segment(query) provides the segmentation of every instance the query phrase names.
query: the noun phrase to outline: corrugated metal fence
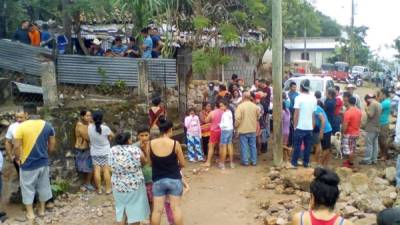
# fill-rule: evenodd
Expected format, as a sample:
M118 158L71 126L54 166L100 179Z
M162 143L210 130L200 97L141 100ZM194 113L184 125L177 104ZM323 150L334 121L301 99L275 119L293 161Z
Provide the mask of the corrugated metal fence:
M49 49L30 46L22 43L14 42L6 40L0 40L0 68L6 69L8 70L15 71L32 75L38 76L40 71L40 54L52 55L52 50Z
M139 66L139 62L143 61L147 61L147 71L149 81L154 81L163 86L169 87L173 87L177 85L176 59L138 59L119 57L102 57L75 55L58 55L56 64L57 74L57 79L59 83L87 85L98 85L104 82L109 84L113 84L118 81L124 81L128 87L138 87ZM49 49L33 47L25 44L4 40L0 40L0 68L38 76L40 72L40 54L44 54L51 55L52 51Z
M129 58L117 57L119 58L72 55L59 55L57 58L57 80L59 83L89 85L98 85L104 82L112 84L120 80L124 81L128 87L138 87L138 64Z

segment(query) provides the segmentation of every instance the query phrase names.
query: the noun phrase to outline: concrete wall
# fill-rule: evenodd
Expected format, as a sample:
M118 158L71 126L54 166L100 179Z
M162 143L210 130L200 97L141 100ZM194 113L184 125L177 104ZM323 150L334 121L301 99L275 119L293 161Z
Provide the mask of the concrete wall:
M307 51L309 54L310 60L312 63L314 67L320 68L323 63L327 63L328 58L332 56L334 52L333 51L321 50L307 50ZM301 60L301 55L303 52L303 50L286 50L285 57L286 63L289 63L294 61L295 60Z

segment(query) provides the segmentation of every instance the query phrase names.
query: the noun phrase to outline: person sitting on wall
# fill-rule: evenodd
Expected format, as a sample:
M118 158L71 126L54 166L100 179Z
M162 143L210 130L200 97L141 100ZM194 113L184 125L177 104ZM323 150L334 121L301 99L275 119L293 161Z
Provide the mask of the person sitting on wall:
M128 47L127 46L122 44L122 40L121 37L117 36L114 41L114 45L111 48L111 50L114 56L122 56L122 58L125 54L125 53L128 49Z

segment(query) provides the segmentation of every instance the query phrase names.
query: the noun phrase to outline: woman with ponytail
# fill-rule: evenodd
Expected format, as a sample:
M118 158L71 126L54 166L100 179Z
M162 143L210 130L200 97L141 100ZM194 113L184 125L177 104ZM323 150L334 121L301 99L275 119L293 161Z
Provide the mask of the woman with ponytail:
M103 113L100 111L95 111L92 116L94 123L89 125L88 130L89 137L90 143L90 153L92 158L94 169L94 179L96 187L98 194L102 194L101 181L101 175L103 174L105 185L105 190L106 194L111 194L111 174L109 165L108 160L111 148L110 143L113 137L113 134L110 128L103 123Z
M338 187L340 180L337 174L330 170L322 168L316 168L314 172L315 179L313 181L310 186L311 197L310 200L309 211L299 213L294 216L292 221L292 225L354 225L349 221L345 220L345 219L334 212L335 205L339 197L340 192Z

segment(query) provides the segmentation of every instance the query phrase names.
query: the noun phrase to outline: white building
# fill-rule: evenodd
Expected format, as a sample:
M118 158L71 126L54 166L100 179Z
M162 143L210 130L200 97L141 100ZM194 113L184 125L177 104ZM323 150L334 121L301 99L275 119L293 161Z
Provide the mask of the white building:
M304 54L304 46L305 48L304 38L292 38L286 39L284 43L285 53L285 62L288 63L292 62L296 60L307 60L311 61L314 67L320 68L323 63L327 63L327 59L333 55L335 48L338 44L334 38L330 38L320 37L313 38L309 37L311 38L306 38L306 49L307 55Z

